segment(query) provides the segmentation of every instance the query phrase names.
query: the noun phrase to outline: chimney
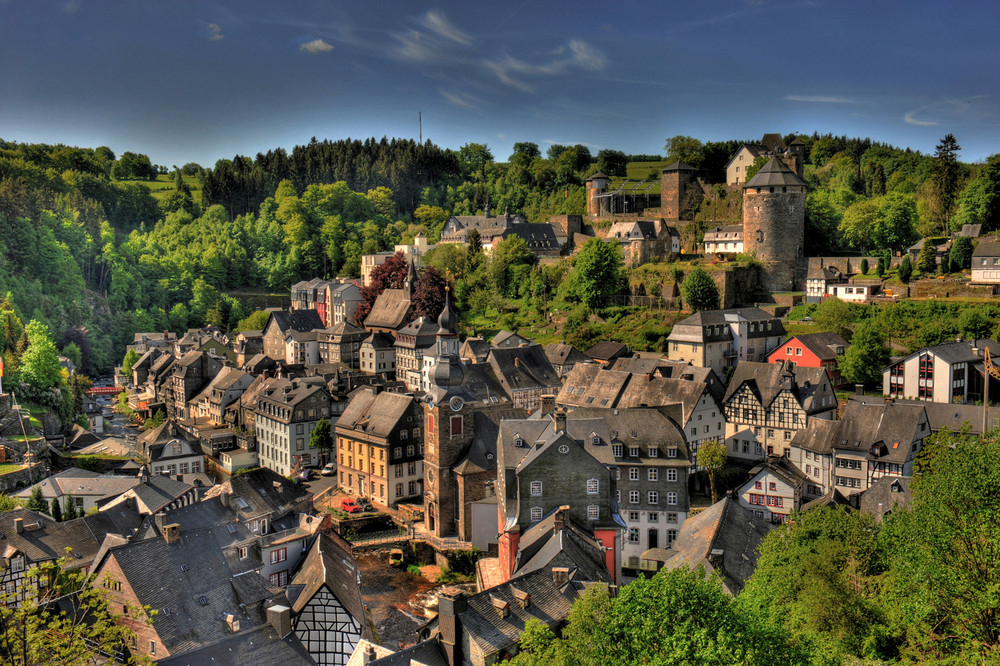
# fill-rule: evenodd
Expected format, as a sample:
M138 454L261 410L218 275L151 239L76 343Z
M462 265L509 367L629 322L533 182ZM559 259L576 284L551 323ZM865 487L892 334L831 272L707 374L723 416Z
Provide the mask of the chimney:
M716 570L722 572L724 560L724 549L711 549L708 560L710 565Z
M226 492L219 493L220 502L224 507L229 508L230 506L230 494Z
M174 544L180 539L180 524L174 523L163 526L163 534L166 544Z
M568 582L569 571L569 567L553 567L551 571L553 576L553 582L557 587L561 587Z
M559 531L565 528L565 513L570 509L569 505L561 505L553 517L554 523L554 531Z
M540 408L542 416L552 413L555 409L555 402L556 396L551 394L542 395L540 399Z
M565 432L566 428L566 413L565 409L559 408L554 413L554 432Z
M164 513L158 513L154 515L154 522L157 528L162 532L165 524L165 519L166 517Z
M462 591L452 588L443 592L439 598L439 623L440 639L445 651L449 666L456 666L462 664L461 647L461 625L459 615L465 611L467 602L465 595Z
M238 633L240 630L240 621L235 615L231 614L227 614L225 618L227 624L229 628L232 633Z
M18 534L22 534L24 531L24 523L23 518L18 517L14 519L14 523L15 529Z
M366 666L377 659L377 654L374 645L368 642L362 655L362 666Z
M290 610L289 606L275 605L268 608L266 612L268 622L276 631L280 638L285 638L291 631Z
M522 609L527 608L530 604L530 594L522 590L516 588L512 588L513 595L518 604Z

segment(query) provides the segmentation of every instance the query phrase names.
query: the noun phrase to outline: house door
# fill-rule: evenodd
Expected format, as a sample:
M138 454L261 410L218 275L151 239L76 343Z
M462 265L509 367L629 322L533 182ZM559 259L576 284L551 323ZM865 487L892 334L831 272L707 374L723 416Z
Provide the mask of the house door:
M651 549L658 548L658 529L648 529L648 548Z

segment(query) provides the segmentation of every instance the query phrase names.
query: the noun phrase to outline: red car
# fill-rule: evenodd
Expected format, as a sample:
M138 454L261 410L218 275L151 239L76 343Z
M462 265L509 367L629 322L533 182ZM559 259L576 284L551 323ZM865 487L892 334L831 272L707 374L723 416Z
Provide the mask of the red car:
M343 499L340 505L340 509L348 513L358 513L362 511L362 510L353 499Z

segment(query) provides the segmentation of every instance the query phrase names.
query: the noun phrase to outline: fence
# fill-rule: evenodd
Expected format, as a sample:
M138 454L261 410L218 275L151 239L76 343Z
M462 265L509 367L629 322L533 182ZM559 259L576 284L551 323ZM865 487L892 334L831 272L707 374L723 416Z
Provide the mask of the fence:
M665 298L658 296L645 296L637 295L621 294L610 297L611 305L620 306L637 306L661 310L671 310L678 309L678 299L674 298Z
M350 537L346 540L354 547L368 546L386 544L409 540L413 537L412 530L399 529L367 533Z

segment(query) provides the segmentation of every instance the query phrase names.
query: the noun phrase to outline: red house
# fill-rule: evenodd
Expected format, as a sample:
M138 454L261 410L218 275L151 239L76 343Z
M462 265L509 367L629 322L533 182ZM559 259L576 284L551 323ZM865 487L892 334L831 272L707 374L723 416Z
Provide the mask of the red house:
M825 368L834 388L843 388L847 385L840 373L838 366L839 357L843 355L848 344L839 334L829 332L798 335L794 336L783 342L769 354L767 359L768 363L778 363L784 361L791 361L803 367L816 368Z

